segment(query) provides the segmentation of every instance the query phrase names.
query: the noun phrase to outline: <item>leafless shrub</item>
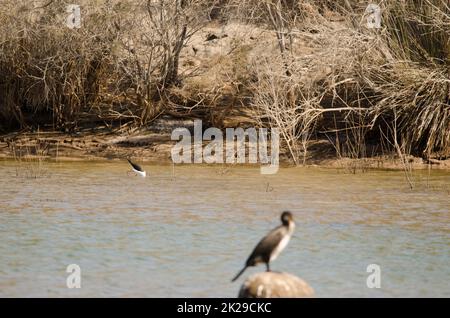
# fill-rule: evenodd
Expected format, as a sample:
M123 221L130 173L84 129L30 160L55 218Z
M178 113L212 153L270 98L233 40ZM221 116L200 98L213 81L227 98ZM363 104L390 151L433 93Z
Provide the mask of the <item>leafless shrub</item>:
M216 0L142 0L108 1L80 0L83 10L83 28L76 30L65 29L61 16L65 6L59 2L50 2L44 8L32 7L30 2L6 0L0 11L0 115L3 123L25 127L34 123L70 130L83 123L132 121L139 125L147 124L162 113L180 117L199 117L219 127L226 123L241 124L250 112L257 110L253 119L262 125L280 128L285 145L295 163L306 162L308 141L313 136L330 138L339 156L363 159L368 155L368 141L398 145L404 155L415 154L426 158L437 152L447 154L450 146L450 42L450 9L446 0L382 1L383 29L371 31L364 26L364 11L367 3L363 1L292 0ZM261 31L259 37L240 38L243 42L232 46L226 54L210 57L207 64L197 67L197 76L186 79L179 66L186 45L208 21L216 19L211 16L213 10L226 20Z
M266 60L262 65L255 65L258 80L254 87L254 94L253 105L258 115L261 125L280 129L280 134L295 164L299 164L299 158L302 153L303 157L303 164L306 163L308 142L314 130L317 121L323 111L320 105L320 98L310 95L311 91L306 87L302 83L298 77L291 75L286 75L282 70L284 67L284 62L278 58L278 63ZM291 69L295 65L290 65Z
M66 12L65 4L56 1L39 8L34 7L35 2L7 0L0 10L0 100L2 104L0 116L13 125L27 127L30 123L39 124L38 120L42 114L42 124L50 124L54 128L75 129L80 121L134 120L143 124L158 114L157 103L168 87L178 83L178 62L181 51L186 42L204 20L199 6L205 4L201 1L170 1L166 0L112 1L79 0L82 10L82 28L70 29L64 25Z
M257 89L255 103L263 106L268 116L275 120L275 124L286 126L285 138L293 158L298 155L293 144L301 138L293 132L302 131L300 118L306 119L305 115L315 113L309 120L315 122L313 126L327 133L331 131L344 137L344 143L337 147L340 155L358 158L368 157L365 145L368 131L377 131L384 122L393 123L395 113L397 143L403 151L409 151L427 158L434 151L450 147L450 124L448 50L444 50L442 33L444 24L439 26L432 25L429 13L439 11L440 22L447 17L448 7L443 6L441 0L434 1L421 1L418 8L408 5L402 7L390 1L386 29L379 31L365 30L361 24L355 28L352 20L336 25L331 24L315 25L315 34L308 34L310 29L303 24L290 26L291 33L301 39L309 38L314 54L304 54L299 47L291 46L294 58L289 67L288 80L281 69L260 71L259 82L268 81L270 85L264 84ZM439 43L441 50L435 50L424 39L420 43L411 41L418 36L427 37L425 30L431 31L435 29L438 34L430 34L429 41ZM410 18L420 12L421 29L414 29ZM296 102L290 104L285 96L294 93ZM394 23L402 23L403 29L396 29ZM308 101L314 107L305 109L300 105L308 105ZM397 14L395 20L391 15L394 10ZM269 64L273 64L276 59L272 56ZM409 50L418 54L406 54ZM340 11L345 11L345 2ZM352 6L351 13L358 9Z
M45 160L48 154L48 145L45 141L38 138L26 144L18 144L14 141L9 141L9 147L14 159L17 164L16 169L16 177L23 178L29 178L34 179L46 177L50 177L50 172L46 165Z

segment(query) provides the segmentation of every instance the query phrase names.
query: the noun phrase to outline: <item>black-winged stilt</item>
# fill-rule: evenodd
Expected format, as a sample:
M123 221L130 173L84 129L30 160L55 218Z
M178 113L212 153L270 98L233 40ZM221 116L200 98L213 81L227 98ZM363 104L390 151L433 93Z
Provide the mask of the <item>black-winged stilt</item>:
M292 214L286 211L281 214L281 219L282 225L279 226L271 231L257 244L252 253L248 258L244 267L232 280L233 282L238 279L241 275L248 267L255 266L261 263L265 263L266 265L267 271L270 271L269 263L277 258L280 253L287 245L295 229L295 225Z
M142 177L146 177L146 173L142 168L141 166L133 162L128 158L127 159L127 160L130 164L132 167L132 171L136 173L138 175Z

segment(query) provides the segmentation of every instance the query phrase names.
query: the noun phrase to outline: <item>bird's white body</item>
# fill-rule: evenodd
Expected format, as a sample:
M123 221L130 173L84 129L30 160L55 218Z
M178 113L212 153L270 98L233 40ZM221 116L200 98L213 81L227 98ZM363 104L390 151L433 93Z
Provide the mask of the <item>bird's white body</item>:
M286 247L287 246L294 231L295 227L295 223L293 222L289 222L288 232L287 235L284 236L278 245L273 251L270 256L270 261L271 261L275 260Z
M146 171L140 171L133 168L132 167L133 172L134 172L138 175L142 177L146 177Z

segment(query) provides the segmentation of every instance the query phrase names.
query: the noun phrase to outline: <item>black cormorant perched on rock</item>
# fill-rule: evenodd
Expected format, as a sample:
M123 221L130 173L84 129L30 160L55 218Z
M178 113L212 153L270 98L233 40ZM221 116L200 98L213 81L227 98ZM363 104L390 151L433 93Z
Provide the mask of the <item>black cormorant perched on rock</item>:
M270 271L269 263L277 258L283 249L287 246L295 228L295 225L292 214L288 211L286 211L281 214L281 220L282 224L268 233L256 246L247 260L244 268L234 277L232 281L236 281L239 277L248 267L255 266L261 263L265 263L266 265L267 271Z

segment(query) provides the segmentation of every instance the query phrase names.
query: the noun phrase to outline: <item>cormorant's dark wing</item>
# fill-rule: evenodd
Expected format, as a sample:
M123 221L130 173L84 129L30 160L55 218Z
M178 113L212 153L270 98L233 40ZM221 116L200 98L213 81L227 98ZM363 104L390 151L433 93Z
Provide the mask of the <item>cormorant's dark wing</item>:
M133 162L129 159L127 159L131 166L136 170L143 172L143 169L137 164Z
M247 260L246 265L251 266L255 265L260 262L267 262L270 258L272 252L281 241L285 233L285 229L283 226L279 226L270 232L257 244L252 253Z

